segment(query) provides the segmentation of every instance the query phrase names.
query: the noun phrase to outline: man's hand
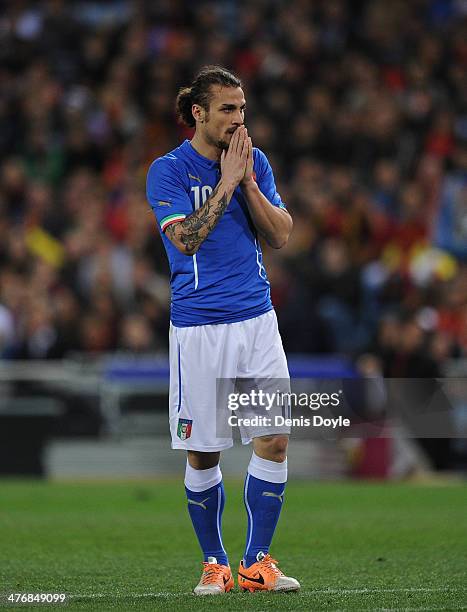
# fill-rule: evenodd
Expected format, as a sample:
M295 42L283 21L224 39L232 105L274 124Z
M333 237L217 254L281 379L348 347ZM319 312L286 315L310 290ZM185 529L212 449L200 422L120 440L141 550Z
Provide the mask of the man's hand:
M251 137L248 137L248 133L245 128L245 135L247 142L247 157L245 173L243 178L240 183L242 187L246 187L254 181L253 174L253 150Z
M247 164L248 150L248 140L246 134L246 128L241 126L237 128L232 137L227 152L222 150L221 159L221 170L222 178L231 184L234 189L244 179Z

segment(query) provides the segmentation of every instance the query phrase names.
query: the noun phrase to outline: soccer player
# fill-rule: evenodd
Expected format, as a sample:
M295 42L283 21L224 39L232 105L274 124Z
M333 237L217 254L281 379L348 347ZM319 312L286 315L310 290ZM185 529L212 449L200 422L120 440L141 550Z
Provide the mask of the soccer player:
M173 448L187 450L185 482L189 513L204 556L203 576L194 590L197 595L225 593L232 589L234 581L222 539L221 521L225 498L219 453L233 445L232 438L218 437L216 427L216 381L220 379L289 379L287 364L270 295L270 287L263 264L258 235L274 248L281 248L287 242L293 223L276 189L272 169L264 153L253 146L244 123L246 103L240 81L235 75L218 66L207 66L201 70L189 87L180 90L175 103L180 120L196 130L193 138L152 163L147 176L147 197L157 219L171 268L170 383L170 425ZM253 450L245 481L244 498L248 522L245 553L238 570L238 580L242 590L293 591L300 589L298 581L283 574L268 552L282 507L287 476L287 449L289 428L242 432L243 443L253 441Z

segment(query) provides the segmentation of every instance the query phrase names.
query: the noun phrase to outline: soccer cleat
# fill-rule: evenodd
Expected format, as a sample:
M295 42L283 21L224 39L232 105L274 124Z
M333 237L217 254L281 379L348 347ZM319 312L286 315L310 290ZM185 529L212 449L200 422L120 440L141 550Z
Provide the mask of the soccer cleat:
M283 592L290 591L299 591L300 585L296 579L285 576L281 570L277 567L277 561L272 559L270 555L259 552L257 556L257 562L253 563L250 567L244 568L242 559L239 566L238 575L238 583L243 591L279 591Z
M194 590L194 595L217 595L228 592L234 587L234 582L230 566L227 566L218 564L215 557L208 557L208 561L203 563L204 568L200 581Z

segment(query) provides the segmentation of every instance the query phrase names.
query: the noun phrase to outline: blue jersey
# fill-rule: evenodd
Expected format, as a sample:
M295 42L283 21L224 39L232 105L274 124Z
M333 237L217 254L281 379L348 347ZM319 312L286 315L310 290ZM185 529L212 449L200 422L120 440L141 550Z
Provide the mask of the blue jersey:
M171 322L178 327L237 322L258 316L272 309L269 283L262 261L262 254L256 232L240 187L236 188L226 210L216 226L201 245L196 254L189 256L180 253L164 233L169 225L182 220L203 205L221 178L219 163L200 155L187 139L182 145L152 163L147 175L147 197L156 217L170 264L172 300L171 305ZM285 208L277 192L271 167L263 151L253 148L254 170L259 188L272 205Z

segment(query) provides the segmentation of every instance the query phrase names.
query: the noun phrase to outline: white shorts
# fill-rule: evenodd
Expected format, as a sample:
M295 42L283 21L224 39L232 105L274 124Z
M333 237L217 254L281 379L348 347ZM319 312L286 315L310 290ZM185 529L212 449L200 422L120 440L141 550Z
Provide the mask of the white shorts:
M219 415L218 405L219 379L232 381L232 387L237 379L272 379L271 385L281 380L283 387L289 388L290 382L286 358L280 336L275 312L272 310L260 316L237 323L205 325L181 328L170 325L169 342L170 368L169 416L172 441L172 448L205 452L221 451L233 446L232 429L226 433L224 426L220 437L218 423ZM290 433L288 426L276 427L249 428L239 426L242 442L246 444L259 435Z

